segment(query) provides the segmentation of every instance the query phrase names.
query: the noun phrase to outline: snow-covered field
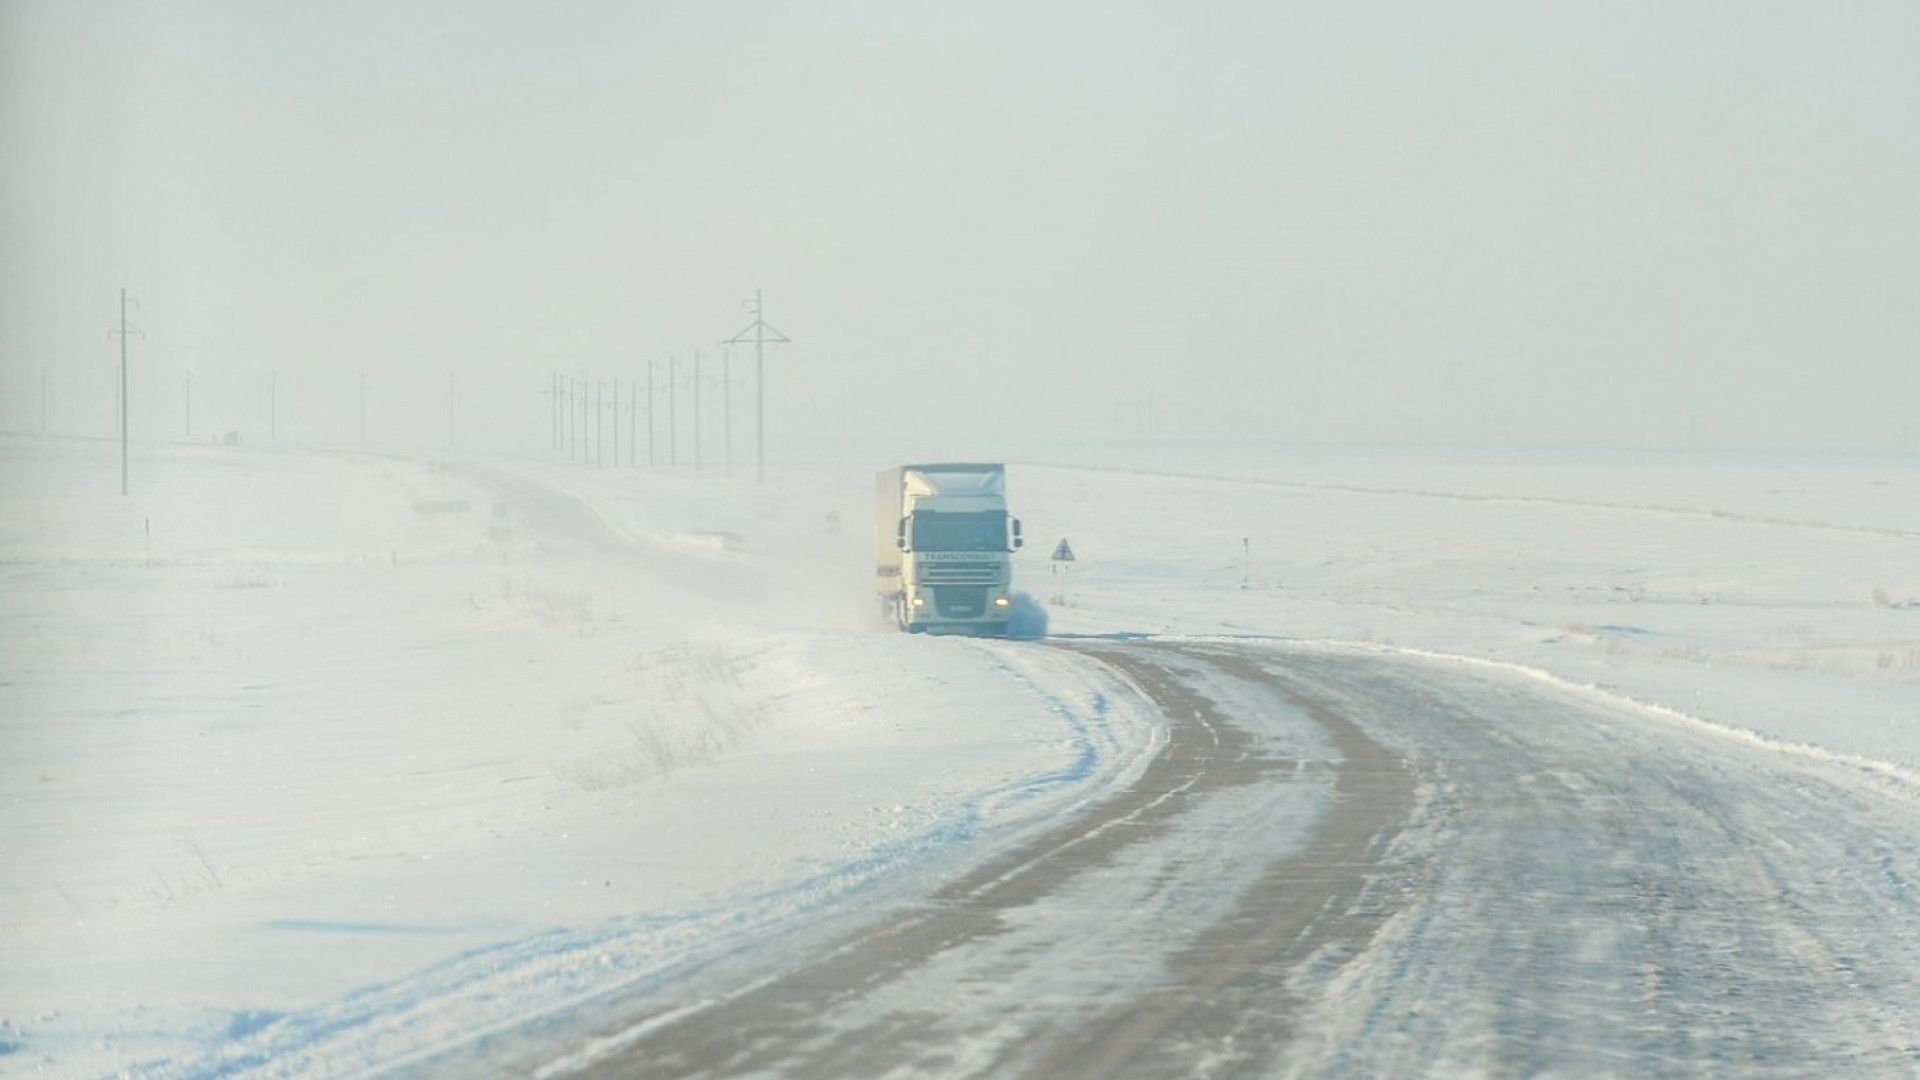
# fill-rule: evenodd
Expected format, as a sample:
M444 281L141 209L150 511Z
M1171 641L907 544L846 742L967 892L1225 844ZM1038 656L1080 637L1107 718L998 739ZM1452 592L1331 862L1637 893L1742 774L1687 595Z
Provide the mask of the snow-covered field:
M1518 663L1736 728L1907 764L1920 764L1920 498L1920 463L1910 459L1583 455L1516 457L1396 452L1267 454L1222 448L1138 458L1126 467L1023 469L1016 493L1032 537L1070 534L1079 561L1064 579L1067 607L1054 609L1053 629L1194 634L1229 632L1375 643ZM1057 598L1063 579L1028 560L1029 587Z
M874 461L776 471L774 485L518 460L450 463L312 449L136 445L133 495L118 496L117 444L0 436L0 971L0 1076L241 1076L268 1059L278 1075L318 1077L395 1062L532 1013L581 1010L612 993L748 950L807 949L864 908L1103 795L1141 768L1160 738L1159 720L1101 666L1033 643L922 639L883 631L870 614L867 507ZM1920 465L1905 460L1497 459L1191 447L1034 453L1010 472L1011 499L1028 527L1021 586L1044 602L1053 632L1284 636L1484 658L1658 706L1670 721L1920 769ZM1064 537L1080 558L1063 574L1045 556Z

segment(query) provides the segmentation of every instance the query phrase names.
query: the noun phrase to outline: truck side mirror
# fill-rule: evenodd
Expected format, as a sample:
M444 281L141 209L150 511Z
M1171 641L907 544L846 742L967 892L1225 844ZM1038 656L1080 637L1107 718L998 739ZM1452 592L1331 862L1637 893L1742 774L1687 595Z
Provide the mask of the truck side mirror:
M909 532L910 519L902 516L897 523L896 530L896 547L903 552L911 551Z
M1012 549L1017 550L1024 546L1024 541L1022 533L1022 525L1019 518L1011 518L1012 534Z

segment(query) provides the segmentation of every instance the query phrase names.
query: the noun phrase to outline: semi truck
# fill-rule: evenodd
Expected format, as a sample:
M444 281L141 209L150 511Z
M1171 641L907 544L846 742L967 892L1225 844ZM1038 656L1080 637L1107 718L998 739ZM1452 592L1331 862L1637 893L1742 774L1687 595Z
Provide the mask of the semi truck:
M1007 636L1012 605L1010 555L1024 544L1019 520L1007 514L1004 464L940 463L896 466L879 472L876 481L876 587L883 614L906 632Z

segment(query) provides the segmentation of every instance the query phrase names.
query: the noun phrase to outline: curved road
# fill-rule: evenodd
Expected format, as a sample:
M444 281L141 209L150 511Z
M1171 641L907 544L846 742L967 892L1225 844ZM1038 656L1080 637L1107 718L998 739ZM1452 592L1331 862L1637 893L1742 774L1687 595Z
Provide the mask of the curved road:
M1912 1075L1920 1069L1920 799L1909 781L1852 763L1770 748L1513 672L1403 656L1258 642L1067 642L1120 670L1169 716L1169 743L1134 785L1092 812L993 860L800 964L664 993L584 1042L515 1069L540 1076L1039 1077L1562 1075L1698 1076Z

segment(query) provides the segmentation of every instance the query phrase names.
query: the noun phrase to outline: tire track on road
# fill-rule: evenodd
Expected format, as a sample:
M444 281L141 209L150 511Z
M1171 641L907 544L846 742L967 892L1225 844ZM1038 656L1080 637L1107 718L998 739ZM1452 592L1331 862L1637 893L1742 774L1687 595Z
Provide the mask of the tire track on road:
M1166 984L1069 1037L1057 1040L1024 1074L1036 1078L1158 1077L1195 1074L1201 1067L1209 1078L1262 1073L1294 1034L1293 1016L1301 1002L1287 987L1287 974L1333 945L1355 953L1367 946L1388 912L1359 904L1389 843L1414 810L1414 781L1403 762L1347 719L1236 650L1194 648L1190 652L1240 680L1275 686L1331 735L1341 758L1335 769L1335 806L1306 851L1270 866L1233 912L1171 961ZM1098 654L1125 672L1140 666L1124 652Z
M1131 680L1170 717L1168 742L1135 783L1094 810L984 864L804 965L703 1001L660 1001L553 1075L619 1078L767 1075L813 1078L915 1074L1077 1077L1186 1074L1207 1065L1211 1076L1266 1064L1291 1035L1286 974L1328 945L1350 939L1362 945L1379 918L1355 912L1386 838L1405 820L1412 807L1413 780L1395 756L1258 665L1227 649L1104 643L1067 646L1106 663ZM1265 868L1220 922L1176 939L1165 960L1165 975L1147 992L1095 1013L1030 1008L976 1022L1019 1029L1014 1038L954 1029L941 1015L890 1003L890 989L937 959L981 951L987 967L1008 962L987 944L1007 934L1015 913L1042 903L1068 904L1064 889L1091 869L1110 866L1147 841L1176 836L1185 815L1210 798L1254 785L1327 775L1265 753L1256 737L1189 684L1195 668L1255 685L1280 708L1283 698L1328 729L1342 759L1333 765L1334 805L1301 853ZM1042 943L1004 977L1047 984L1056 959ZM1213 876L1208 865L1184 867L1187 874Z

